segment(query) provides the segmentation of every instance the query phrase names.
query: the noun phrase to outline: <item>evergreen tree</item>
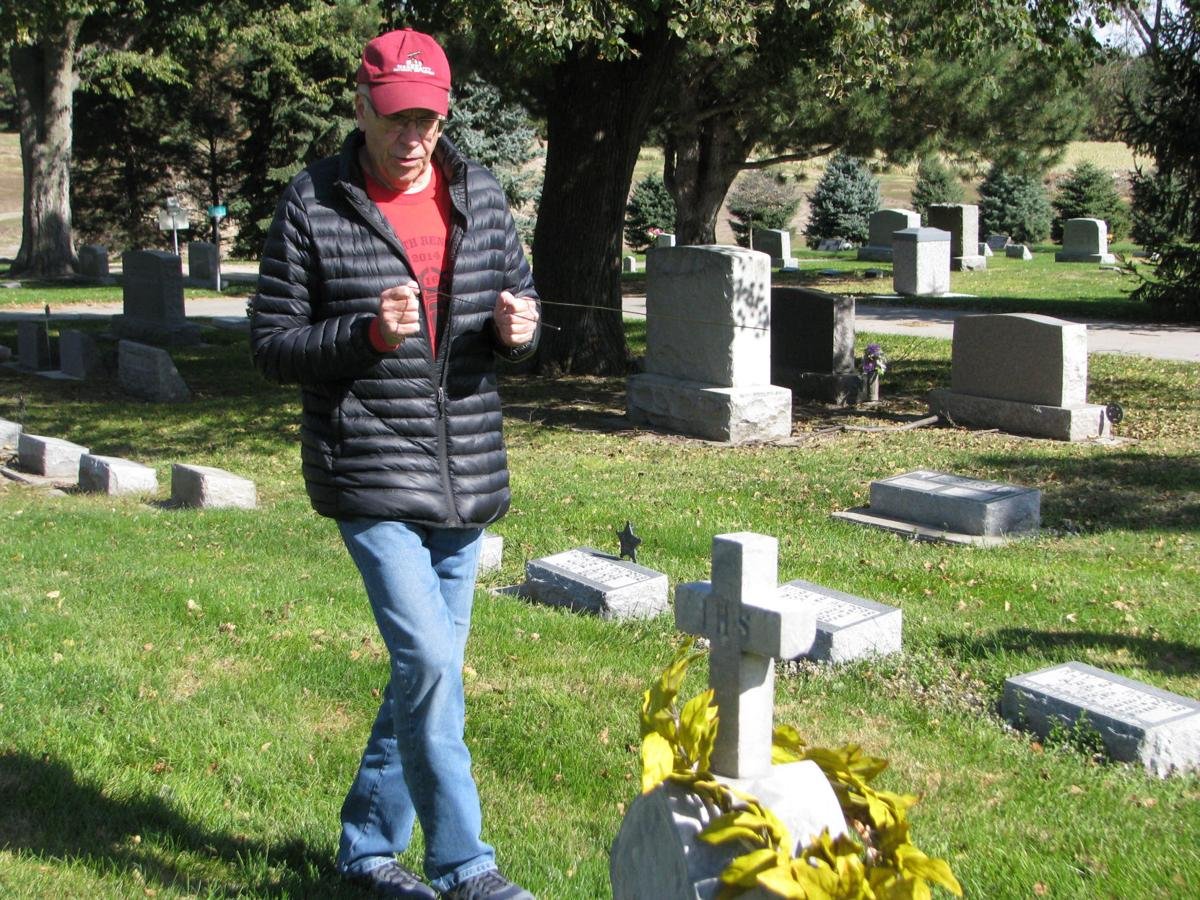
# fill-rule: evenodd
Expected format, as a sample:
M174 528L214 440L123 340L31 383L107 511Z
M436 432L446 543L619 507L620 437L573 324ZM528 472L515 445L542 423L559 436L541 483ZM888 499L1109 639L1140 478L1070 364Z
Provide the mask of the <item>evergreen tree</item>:
M530 164L542 154L536 143L537 133L527 110L519 104L508 101L497 87L473 72L454 83L450 118L446 130L447 135L464 154L489 169L501 183L509 203L515 210L532 203L539 192L539 178L530 168Z
M1171 175L1154 172L1144 172L1139 168L1131 178L1131 238L1144 248L1160 248L1185 239L1179 227L1180 217L1177 213L1182 207L1186 207L1186 195L1178 179Z
M1051 237L1056 241L1062 241L1064 222L1069 218L1088 218L1101 219L1106 222L1109 238L1116 239L1126 234L1129 222L1128 212L1125 204L1121 199L1110 176L1090 162L1083 162L1074 168L1060 184L1052 205L1056 214L1052 223Z
M751 229L788 229L800 203L800 199L782 176L778 176L757 168L747 173L736 182L728 197L727 206L732 217L729 222L738 246L750 246Z
M641 251L654 244L653 229L669 232L673 229L676 215L675 203L661 176L650 175L640 181L635 187L628 202L624 232L626 244L635 251Z
M1016 242L1029 244L1045 240L1050 232L1052 213L1045 188L1039 177L1027 173L1007 171L993 164L980 188L980 225L984 234L996 233L1007 234Z
M861 244L868 239L870 215L880 207L879 182L861 159L839 152L830 160L814 192L809 195L810 215L806 234L808 247L816 247L823 238L840 238Z
M935 156L925 156L919 164L916 181L911 196L912 209L920 213L923 224L927 224L929 207L934 204L950 204L961 203L964 197L963 187L958 178Z

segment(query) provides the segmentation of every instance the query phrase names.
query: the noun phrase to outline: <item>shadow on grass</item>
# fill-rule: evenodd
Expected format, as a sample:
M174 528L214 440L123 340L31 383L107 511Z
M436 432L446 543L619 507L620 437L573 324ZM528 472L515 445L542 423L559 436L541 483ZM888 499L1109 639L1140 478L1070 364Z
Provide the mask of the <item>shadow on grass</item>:
M983 456L981 460L984 464L1009 473L1005 478L1018 483L1040 483L1042 491L1042 519L1044 524L1069 523L1084 531L1126 530L1135 531L1150 529L1192 532L1200 527L1200 456L1193 454L1154 456L1133 452L1116 452L1103 456L1052 459L1014 454Z
M0 753L0 848L27 853L46 862L68 860L100 877L116 873L119 877L210 896L317 897L362 898L362 891L343 882L330 861L298 841L273 846L240 836L207 830L188 820L167 803L156 797L113 799L96 786L81 782L66 764L48 757L36 757L23 753ZM229 867L227 880L212 877L213 863ZM200 858L196 867L203 875L188 871L187 856Z
M1096 631L1062 632L1043 631L1025 628L1002 628L982 638L971 639L958 635L942 637L939 641L942 650L953 657L968 659L987 659L1000 653L1018 655L1036 654L1051 660L1086 660L1098 651L1127 652L1133 665L1167 675L1184 676L1200 673L1200 646L1177 641L1169 641L1147 637Z

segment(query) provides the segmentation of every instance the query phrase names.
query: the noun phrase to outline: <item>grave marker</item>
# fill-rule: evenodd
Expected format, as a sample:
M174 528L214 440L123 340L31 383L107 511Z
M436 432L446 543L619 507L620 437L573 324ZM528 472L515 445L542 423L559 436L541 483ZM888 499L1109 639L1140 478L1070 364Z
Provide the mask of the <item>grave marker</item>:
M961 534L996 536L1033 532L1039 528L1041 491L1034 488L970 478L926 470L915 471L871 482L870 490L870 509L874 515L908 521Z
M589 547L581 547L531 561L526 564L526 581L520 590L523 595L542 603L595 614L604 619L650 618L665 612L668 607L668 581L666 575Z
M199 343L200 327L188 322L185 315L182 268L179 256L161 251L137 250L125 252L122 256L123 276L123 315L113 318L113 330L121 337L171 346Z
M638 273L638 259L634 256L625 256L622 260L622 273Z
M1005 680L1001 713L1017 727L1026 727L1045 738L1056 725L1071 728L1084 716L1087 725L1098 733L1112 759L1141 763L1147 771L1161 778L1174 774L1200 770L1200 701L1173 693L1079 662L1069 662Z
M869 216L869 230L868 243L858 250L857 260L893 262L893 236L896 231L911 228L920 228L921 218L919 213L911 210L887 208L878 210Z
M813 610L816 622L816 635L812 648L800 656L823 662L837 663L851 661L867 657L887 655L901 651L902 613L900 609L799 579L780 586L779 595L786 602Z
M0 448L17 448L19 439L24 427L19 423L0 418Z
M1108 237L1107 226L1104 220L1091 218L1074 218L1066 220L1063 224L1063 235L1062 250L1056 253L1055 258L1056 262L1082 262L1104 264L1111 264L1115 262L1115 256L1108 252Z
M40 476L74 482L78 481L80 457L89 452L89 448L61 439L30 434L23 432L18 435L18 460L21 470Z
M1008 244L1005 248L1006 258L1017 259L1023 261L1031 261L1034 257L1029 247L1024 244Z
M253 481L218 468L177 463L172 465L172 504L179 506L205 508L233 508L254 509L257 505L256 487Z
M85 332L73 329L66 329L61 332L59 342L62 374L72 378L83 379L91 377L101 365L101 358L97 343L93 337Z
M485 530L482 539L478 567L481 572L493 571L500 568L502 564L504 541L503 536Z
M140 494L152 494L158 491L157 473L153 468L125 459L84 453L79 462L79 486L82 491L102 493L109 495Z
M820 400L840 405L857 401L862 387L862 380L856 369L855 351L855 300L853 296L797 287L773 287L771 291L770 380L772 384L789 388L795 396Z
M951 270L956 271L969 271L986 269L986 260L978 251L979 240L978 231L979 207L973 204L931 204L928 211L928 223L930 227L944 230L950 233Z
M46 321L38 319L18 320L17 327L18 331L17 350L18 365L21 369L29 371L43 371L52 368L49 337Z
M108 253L107 247L99 245L85 245L79 248L78 255L80 274L86 278L107 280L110 275Z
M191 399L191 392L179 374L169 353L164 349L128 340L121 340L118 345L118 380L121 387L131 395L154 402L184 402Z
M908 228L895 232L893 236L893 286L896 293L917 296L934 296L950 292L950 258L951 236L947 231L931 228Z
M220 253L216 244L210 242L192 241L188 243L188 273L191 280L200 282L204 286L220 290Z
M791 252L791 235L787 230L777 229L757 229L752 229L751 240L751 246L758 251L766 253L771 257L771 266L776 267L794 267L799 263Z

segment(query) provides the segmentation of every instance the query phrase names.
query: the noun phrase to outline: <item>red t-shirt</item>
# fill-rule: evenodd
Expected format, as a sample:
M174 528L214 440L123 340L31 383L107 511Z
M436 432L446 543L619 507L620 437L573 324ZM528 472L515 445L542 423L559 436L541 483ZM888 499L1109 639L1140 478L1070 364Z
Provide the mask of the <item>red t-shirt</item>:
M411 194L393 190L366 174L366 188L369 198L378 206L404 247L420 287L431 352L436 355L439 301L450 221L450 202L448 188L439 168L434 164L428 185L420 191ZM372 329L373 336L378 336L377 327Z

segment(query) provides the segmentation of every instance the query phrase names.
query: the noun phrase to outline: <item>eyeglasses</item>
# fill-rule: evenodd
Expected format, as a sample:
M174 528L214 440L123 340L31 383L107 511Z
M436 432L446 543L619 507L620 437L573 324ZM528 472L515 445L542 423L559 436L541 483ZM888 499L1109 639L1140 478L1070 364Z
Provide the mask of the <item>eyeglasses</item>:
M376 118L383 123L387 131L395 133L404 133L414 128L420 137L427 138L433 135L445 121L443 117L433 114L407 114L399 113L388 116L380 115L368 98L367 102Z

